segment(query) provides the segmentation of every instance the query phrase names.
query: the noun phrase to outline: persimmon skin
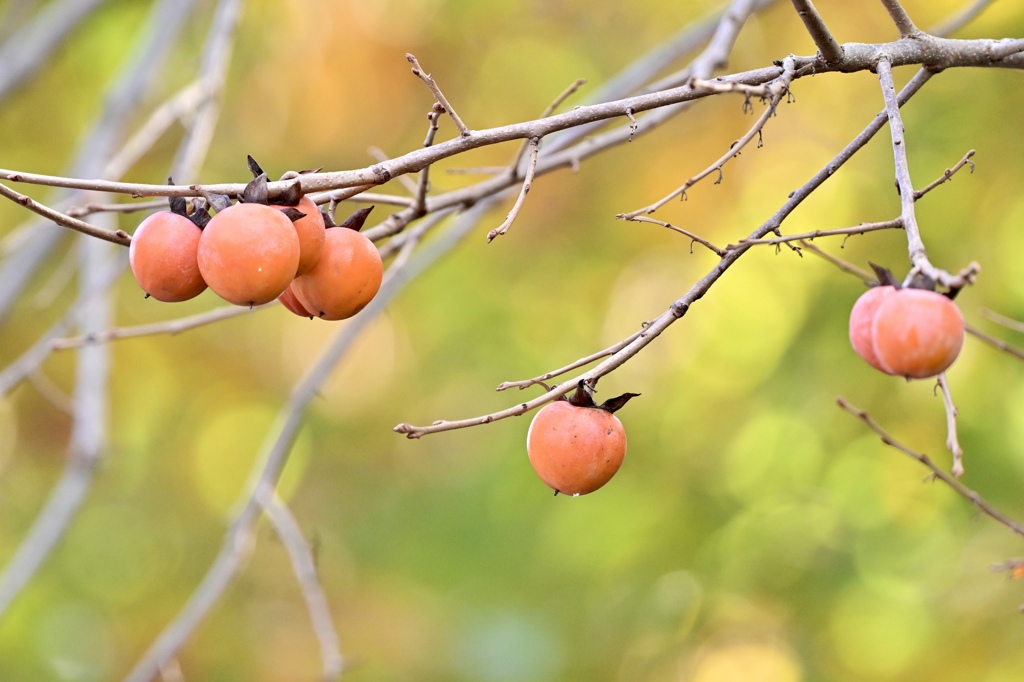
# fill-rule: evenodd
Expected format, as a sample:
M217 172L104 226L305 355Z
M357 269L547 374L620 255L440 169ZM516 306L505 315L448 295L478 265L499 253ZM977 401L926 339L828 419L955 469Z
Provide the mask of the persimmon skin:
M626 436L622 424L612 413L597 407L577 407L564 399L547 405L538 412L531 423L527 437L527 451L532 467L544 483L557 492L572 496L590 493L604 486L620 468L626 452Z
M206 289L207 285L198 267L197 252L202 230L186 217L167 211L150 214L136 229L129 247L129 261L134 277L141 288L152 297L162 302L180 302L196 297Z
M310 271L295 278L292 287L296 297L303 307L324 320L341 320L351 317L360 311L373 299L380 287L383 276L382 260L378 251L370 240L355 230L342 227L326 229L325 243L319 260Z
M936 376L950 367L957 358L963 344L965 328L962 314L954 302L942 294L920 289L901 289L880 304L872 321L872 335L875 354L884 372L909 378L922 379Z
M286 309L298 316L307 317L311 319L315 316L305 308L295 295L291 282L278 299Z
M318 206L308 196L303 196L295 206L275 206L280 209L294 208L306 215L292 223L299 239L300 249L300 257L296 275L304 274L310 270L320 258L325 238L325 222Z
M280 211L263 204L240 203L218 212L205 227L198 248L198 265L209 287L222 298L236 305L249 306L270 302L282 294L294 277L298 266L300 254L299 238L289 219Z
M885 373L891 373L880 364L874 349L872 325L879 306L892 295L897 293L897 289L891 286L879 286L870 289L860 296L851 310L849 324L849 336L851 344L858 355L873 367Z

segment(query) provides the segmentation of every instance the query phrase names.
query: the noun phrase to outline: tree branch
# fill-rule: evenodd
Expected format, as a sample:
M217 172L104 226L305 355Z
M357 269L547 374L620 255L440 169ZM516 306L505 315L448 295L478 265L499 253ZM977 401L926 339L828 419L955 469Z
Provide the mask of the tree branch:
M819 53L827 64L834 64L840 62L843 57L842 48L831 34L820 15L810 0L792 0L792 3L804 25L818 49Z

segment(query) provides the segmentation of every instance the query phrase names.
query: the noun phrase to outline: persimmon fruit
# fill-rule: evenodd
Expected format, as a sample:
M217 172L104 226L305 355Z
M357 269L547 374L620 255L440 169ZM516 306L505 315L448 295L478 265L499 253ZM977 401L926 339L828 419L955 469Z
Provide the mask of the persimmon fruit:
M953 364L962 348L965 330L964 319L959 309L951 299L939 293L923 289L883 286L866 292L857 302L851 312L850 325L850 338L855 350L871 365L888 374L917 379L930 378L943 372Z
M351 317L360 311L373 299L380 287L383 277L383 264L378 250L370 240L355 229L341 226L326 229L323 250L317 263L306 273L295 277L292 287L294 294L303 307L315 316L325 320L341 320Z
M198 248L198 263L200 271L210 288L222 298L237 305L250 306L269 302L281 295L295 276L300 257L299 237L289 218L282 212L265 204L253 203L238 203L218 212L203 229Z
M300 251L300 256L296 274L300 275L309 271L319 259L322 252L325 236L325 222L318 206L308 196L303 196L296 204L289 206L274 206L282 211L292 207L305 215L292 223L299 239Z
M608 401L601 406L596 406L581 383L574 395L568 399L562 398L543 407L533 418L527 436L527 452L531 465L543 482L558 493L574 496L590 493L604 486L620 468L626 452L626 435L623 425L613 412L637 395L628 393Z
M180 302L196 297L208 287L200 271L197 258L197 250L203 230L183 215L168 211L161 211L149 215L136 229L129 246L129 259L131 270L140 287L150 296L162 302Z
M291 282L283 293L277 298L287 310L299 316L311 318L315 317L312 313L308 311L296 297Z

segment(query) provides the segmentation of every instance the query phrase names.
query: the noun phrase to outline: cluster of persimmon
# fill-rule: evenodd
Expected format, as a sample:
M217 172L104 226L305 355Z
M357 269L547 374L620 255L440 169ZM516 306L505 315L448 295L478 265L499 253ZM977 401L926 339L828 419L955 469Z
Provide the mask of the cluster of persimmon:
M887 374L916 379L924 379L939 375L951 366L958 356L964 340L965 328L964 318L950 296L926 288L901 287L888 271L877 267L880 277L880 284L861 295L851 310L849 329L850 341L855 351L871 366Z
M219 296L232 304L251 307L279 299L286 308L297 315L338 321L355 315L374 298L382 281L383 269L381 257L372 242L359 232L370 209L360 210L338 227L310 198L289 192L271 201L267 195L267 175L249 158L255 178L246 188L238 204L218 196L211 201L216 211L212 218L206 206L197 201L191 213L184 198L171 198L170 210L151 214L135 230L128 254L134 278L147 295L166 303L191 299L209 287Z
M590 493L605 485L621 467L626 450L626 436L622 423L613 413L639 394L626 393L597 406L582 380L571 397L563 396L542 408L533 418L527 436L527 451L532 467L544 483L558 493L574 496Z

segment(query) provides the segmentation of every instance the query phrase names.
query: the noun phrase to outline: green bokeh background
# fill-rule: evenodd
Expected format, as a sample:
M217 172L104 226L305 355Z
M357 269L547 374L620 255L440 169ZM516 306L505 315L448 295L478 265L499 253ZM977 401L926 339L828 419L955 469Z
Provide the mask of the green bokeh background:
M672 231L613 218L662 196L718 157L752 122L736 96L708 100L651 134L536 182L511 233L487 246L485 236L510 208L496 208L461 246L413 283L367 331L312 405L280 488L312 543L353 681L424 680L503 682L582 680L662 681L963 680L1007 682L1024 678L1024 589L989 566L1022 553L1020 539L982 515L834 405L838 394L872 413L895 437L947 465L944 410L929 381L909 383L871 371L849 348L845 321L863 284L818 258L768 248L748 254L662 338L601 383L601 396L641 392L620 414L630 438L627 462L606 489L578 499L553 498L528 466L524 444L529 417L409 441L391 432L394 424L474 416L506 407L526 395L494 392L501 381L529 378L610 345L662 311L713 266L715 257ZM276 306L185 334L114 343L109 445L85 506L52 556L0 624L0 680L100 680L120 678L192 593L221 544L228 514L291 387L341 325L304 321ZM418 0L246 2L214 146L196 182L243 181L249 152L274 176L290 168L367 166L370 145L396 156L421 145L431 95L410 72L404 54L414 52L472 129L532 119L575 78L592 88L716 3ZM904 110L912 175L922 187L973 147L977 166L921 200L917 212L933 263L954 271L976 259L984 273L958 300L968 322L1023 347L1024 339L982 318L983 308L1024 320L1024 137L1019 133L1024 94L1020 72L960 69L935 77ZM726 167L722 184L702 183L656 215L723 245L751 233L883 106L876 78L866 73L802 78L764 131L764 148L749 148ZM180 668L188 680L314 680L320 667L317 645L283 545L263 522L252 560L180 653ZM116 0L89 17L31 82L0 104L0 166L59 175L103 105L104 91L146 18L149 2ZM970 485L1014 518L1024 518L1024 365L970 337L950 374ZM28 383L0 401L0 563L9 560L65 463L70 418ZM898 215L888 132L884 132L786 221L786 233L841 227ZM56 252L0 328L0 365L18 356L74 299L73 287L56 284L73 246ZM789 3L779 2L749 22L729 63L732 72L815 50ZM141 104L136 122L192 76L214 4L206 0ZM881 4L822 0L817 4L840 41L888 41L896 35ZM183 316L220 305L212 291L177 306L145 300L127 274L117 285L117 323L127 325ZM816 243L863 268L869 260L907 271L905 235L896 231ZM1024 12L1014 3L997 3L960 36L1024 36ZM439 163L431 175L435 192L470 182L444 169L505 163L516 146L506 144ZM161 182L180 136L176 128L129 175L134 181ZM905 3L918 25L931 26L960 7L961 1ZM51 356L44 374L65 393L73 386L74 355ZM0 236L13 232L27 214L0 202ZM45 201L47 190L20 188ZM455 135L443 119L440 138Z

